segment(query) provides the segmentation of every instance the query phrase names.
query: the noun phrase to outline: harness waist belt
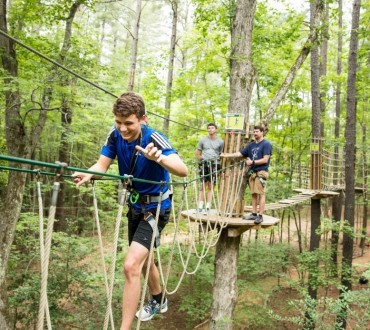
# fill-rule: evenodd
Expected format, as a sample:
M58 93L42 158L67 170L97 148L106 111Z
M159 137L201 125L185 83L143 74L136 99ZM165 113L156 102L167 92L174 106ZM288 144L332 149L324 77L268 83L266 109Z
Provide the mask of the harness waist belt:
M165 200L170 197L170 196L172 193L169 188L165 193L162 194L162 196L144 195L140 195L140 202L146 204L158 202Z

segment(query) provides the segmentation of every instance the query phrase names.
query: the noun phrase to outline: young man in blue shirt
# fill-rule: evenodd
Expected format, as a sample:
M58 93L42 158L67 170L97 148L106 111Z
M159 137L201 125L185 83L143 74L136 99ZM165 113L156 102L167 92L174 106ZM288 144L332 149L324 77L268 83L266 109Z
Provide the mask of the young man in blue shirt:
M121 95L116 101L113 107L113 113L115 117L115 125L109 133L98 160L89 170L97 172L106 172L113 161L117 156L120 175L131 175L135 178L150 181L161 182L161 184L155 184L135 181L128 187L132 194L138 197L129 202L128 222L129 249L124 262L125 283L123 293L121 330L130 330L135 316L144 321L149 321L157 312L164 313L167 309L167 299L163 297L158 270L153 259L151 263L148 284L152 297L140 313L136 311L140 297L141 287L140 275L146 272L148 256L153 233L152 222L146 220L156 218L157 204L161 203L157 232L160 234L169 219L171 206L170 192L168 187L169 173L182 177L187 176L188 169L164 135L142 124L145 119L145 105L143 99L138 95L132 92L128 92ZM78 172L73 174L75 183L78 187L92 178L93 174ZM159 240L156 240L155 248L159 246ZM161 201L159 196L163 193Z

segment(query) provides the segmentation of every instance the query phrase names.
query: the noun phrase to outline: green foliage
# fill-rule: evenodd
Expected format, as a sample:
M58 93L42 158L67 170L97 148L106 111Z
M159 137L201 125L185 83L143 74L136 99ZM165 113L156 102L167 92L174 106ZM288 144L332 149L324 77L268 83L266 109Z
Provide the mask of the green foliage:
M48 281L48 301L52 322L55 327L62 328L78 324L85 329L94 329L103 322L105 306L105 292L102 272L93 271L92 264L96 265L100 260L94 246L97 244L96 239L83 238L58 232L53 234L53 243L51 251ZM11 314L24 328L30 328L37 318L40 290L40 283L38 223L38 217L32 214L23 214L17 225L16 235L9 263L8 283ZM118 305L121 298L122 282L121 272L117 271L116 289L113 299L113 310L119 311Z
M282 244L267 245L263 242L257 242L254 244L249 244L241 249L239 260L239 273L248 277L248 281L252 281L254 279L269 276L279 276L279 274L287 268L290 260L291 249L288 245Z
M369 289L365 290L355 291L350 291L343 294L340 298L334 299L330 297L323 297L316 300L312 300L307 293L303 293L302 299L289 301L289 305L295 312L296 316L291 316L287 317L278 315L271 310L269 312L270 316L280 322L287 321L301 327L308 326L306 316L310 315L316 330L332 330L341 324L336 324L337 316L342 314L348 305L349 307L347 317L347 324L353 324L353 329L363 330L367 328L370 320L370 312Z

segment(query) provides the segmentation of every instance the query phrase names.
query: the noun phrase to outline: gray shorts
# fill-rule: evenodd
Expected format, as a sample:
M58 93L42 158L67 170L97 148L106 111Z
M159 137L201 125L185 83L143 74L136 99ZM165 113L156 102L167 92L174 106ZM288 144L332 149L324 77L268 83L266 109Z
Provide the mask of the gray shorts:
M149 251L153 234L153 230L150 224L144 219L144 215L140 209L140 211L131 206L130 206L127 214L128 220L128 234L129 244L134 241L146 247ZM168 222L170 217L171 209L167 209L161 210L160 211L158 222L158 230L159 236L164 228ZM148 210L153 214L154 219L155 218L157 209ZM156 248L160 245L158 239L158 244L154 243Z

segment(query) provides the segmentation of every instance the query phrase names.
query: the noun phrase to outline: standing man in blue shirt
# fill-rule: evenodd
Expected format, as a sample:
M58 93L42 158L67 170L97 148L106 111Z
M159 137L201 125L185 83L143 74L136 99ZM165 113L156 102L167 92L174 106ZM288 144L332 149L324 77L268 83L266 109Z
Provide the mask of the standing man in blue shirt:
M145 119L145 105L143 99L138 95L132 92L128 92L121 95L116 101L113 107L113 113L115 117L115 125L109 133L98 160L89 170L97 172L106 172L115 158L117 158L120 175L131 175L135 178L162 183L160 184L133 181L128 188L134 198L130 198L128 216L128 227L129 249L124 262L125 283L123 293L121 330L130 330L135 316L144 321L148 321L157 313L163 313L167 311L167 299L163 296L158 269L155 264L153 258L150 267L148 285L152 297L140 313L136 311L140 297L141 287L140 275L146 272L148 257L154 229L152 220L156 217L158 203L161 203L157 232L160 234L169 219L171 207L170 191L168 186L169 178L169 173L182 177L187 176L188 169L164 135L142 124ZM73 174L75 183L78 187L92 178L93 174L77 172ZM159 235L156 239L155 247L159 246ZM162 198L159 197L162 191Z
M246 147L235 153L224 153L219 156L229 158L239 158L243 157L246 158L246 163L248 167L249 183L252 197L252 213L246 216L244 219L249 220L254 220L255 225L263 222L263 212L264 214L266 200L265 193L266 180L268 179L268 170L270 163L270 158L272 154L272 146L270 142L264 138L264 126L256 125L253 130L254 140L246 146ZM259 204L259 210L257 210Z

